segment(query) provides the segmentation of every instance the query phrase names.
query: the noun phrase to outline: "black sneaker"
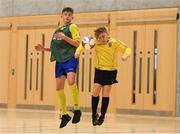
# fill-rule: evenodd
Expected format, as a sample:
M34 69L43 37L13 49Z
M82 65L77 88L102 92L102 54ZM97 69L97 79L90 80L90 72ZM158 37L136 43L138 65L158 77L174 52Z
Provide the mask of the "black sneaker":
M72 121L73 124L75 124L79 122L81 117L81 111L79 110L74 110L74 115Z
M62 128L66 126L67 124L71 119L71 117L67 114L63 115L62 115L61 119L60 128Z
M97 125L97 121L99 117L98 113L97 112L96 115L92 115L92 122L93 126L96 126Z
M101 126L104 121L104 116L101 115L97 121L96 124L100 126L100 124Z

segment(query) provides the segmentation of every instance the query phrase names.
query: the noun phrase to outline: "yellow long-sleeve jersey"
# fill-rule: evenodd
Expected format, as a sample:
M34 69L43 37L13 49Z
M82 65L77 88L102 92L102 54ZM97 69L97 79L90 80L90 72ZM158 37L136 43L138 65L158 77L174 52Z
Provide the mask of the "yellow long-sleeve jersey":
M124 55L129 57L130 56L132 52L130 48L124 43L121 41L119 41L111 37L109 37L109 39L107 43L106 44L102 44L98 41L96 39L94 49L95 53L94 58L94 62L95 68L99 69L100 70L111 70L109 71L115 70L117 69L118 61L118 52L122 53ZM76 53L81 53L83 49L83 46L81 45L76 49Z

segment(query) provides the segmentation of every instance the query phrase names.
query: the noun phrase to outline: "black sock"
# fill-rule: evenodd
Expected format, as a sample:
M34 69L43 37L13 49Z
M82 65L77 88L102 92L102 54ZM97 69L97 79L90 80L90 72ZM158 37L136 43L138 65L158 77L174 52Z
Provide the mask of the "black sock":
M109 97L102 97L102 101L101 110L101 114L104 118L108 107L109 101Z
M99 101L99 96L96 97L92 96L92 102L91 103L92 107L91 105L92 109L92 114L95 116L97 112L97 109Z

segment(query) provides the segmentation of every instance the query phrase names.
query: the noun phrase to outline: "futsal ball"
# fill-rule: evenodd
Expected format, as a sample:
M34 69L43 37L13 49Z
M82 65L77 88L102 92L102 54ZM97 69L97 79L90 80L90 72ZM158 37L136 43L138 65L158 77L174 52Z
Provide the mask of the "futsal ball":
M84 36L82 40L82 46L86 49L92 49L94 46L95 45L95 41L93 37L91 36Z

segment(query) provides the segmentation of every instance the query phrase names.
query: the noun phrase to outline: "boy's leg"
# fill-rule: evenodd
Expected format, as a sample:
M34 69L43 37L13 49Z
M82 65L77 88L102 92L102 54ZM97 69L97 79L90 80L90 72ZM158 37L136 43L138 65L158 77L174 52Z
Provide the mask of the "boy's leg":
M99 96L101 89L101 85L96 83L95 83L93 87L92 94L91 106L92 110L92 122L94 126L96 125L96 121L98 116L97 111L97 109L99 101Z
M56 90L58 98L58 100L59 110L60 110L62 115L67 114L66 101L66 97L64 92L64 88L65 78L66 80L65 76L60 76L62 77L56 78Z
M75 79L76 73L74 72L68 72L67 75L68 85L70 86L70 90L73 102L74 114L72 121L72 123L78 123L80 121L81 113L78 101L78 89L76 84L75 83Z
M65 76L62 75L61 77L57 78L56 79L56 90L58 98L58 101L59 109L61 112L62 116L61 120L60 127L61 128L65 127L67 124L71 119L72 118L68 115L67 111L66 102L66 97L64 92L64 88L65 78L66 80Z
M104 87L103 85L102 94L102 100L101 111L101 115L98 120L97 124L100 125L104 122L105 115L108 107L109 102L109 98L111 89L111 85L105 85Z
M74 72L70 72L68 73L67 74L67 78L68 84L70 88L71 94L72 97L74 110L79 110L80 109L78 103L78 89L76 84L75 83L75 78L76 74Z

